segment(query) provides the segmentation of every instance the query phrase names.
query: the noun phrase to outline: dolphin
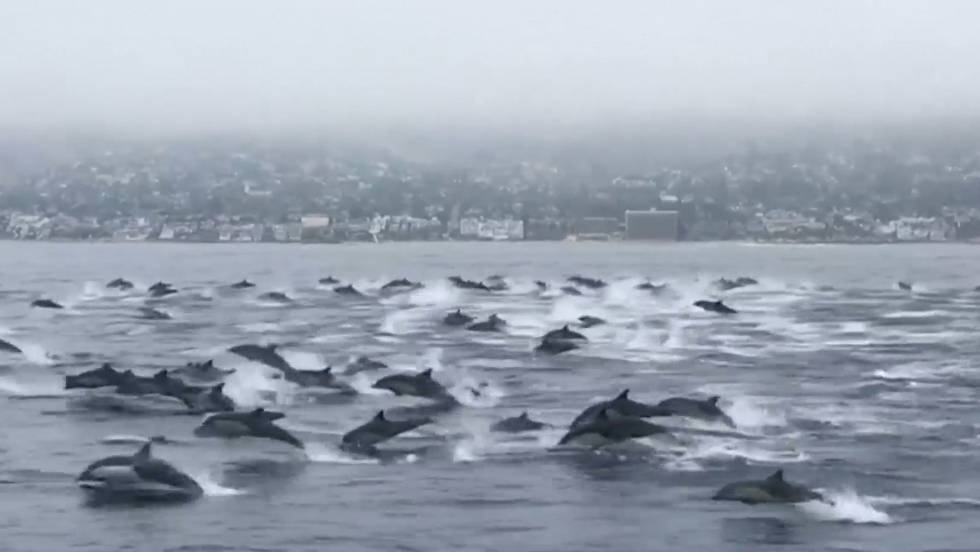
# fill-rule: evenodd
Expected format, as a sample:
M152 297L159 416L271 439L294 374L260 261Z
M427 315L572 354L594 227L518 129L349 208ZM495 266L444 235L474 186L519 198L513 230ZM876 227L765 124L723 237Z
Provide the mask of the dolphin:
M176 398L180 398L188 393L196 393L204 390L201 388L192 386L187 384L178 378L171 376L169 370L165 369L158 372L151 377L153 383L159 387L163 392L162 394L172 396Z
M567 324L560 329L548 331L543 337L544 340L587 340L586 336L580 333L570 329Z
M592 421L572 428L559 441L558 445L572 445L588 447L594 449L628 440L668 432L666 428L635 417L610 416L606 408L601 408Z
M274 420L280 419L285 416L280 413L268 413L261 407L249 412L223 412L210 415L194 430L194 434L199 437L213 437L228 438L253 437L281 441L298 448L304 448L303 443L289 432L273 423Z
M570 340L556 339L551 339L544 337L541 342L534 350L537 352L555 355L580 348L577 344Z
M183 393L178 398L183 401L191 413L232 412L235 408L235 404L233 400L223 393L225 383L220 383L206 390L195 390Z
M0 352L17 353L21 353L23 352L20 348L5 340L0 339Z
M711 499L715 500L736 501L751 505L763 503L794 503L805 502L814 500L827 501L825 497L819 493L801 485L796 485L785 481L782 468L763 480L748 480L731 483L719 489Z
M655 294L659 293L666 290L668 284L654 284L648 281L635 286L635 289L643 291L650 291Z
M736 310L726 305L720 300L715 301L699 300L694 303L694 306L706 311L721 314L734 314L738 312Z
M720 421L730 427L735 428L735 422L717 406L719 396L712 396L705 400L700 400L681 397L672 397L664 400L657 404L656 407L670 412L672 415L700 419L710 421Z
M231 284L229 287L233 289L244 289L256 287L256 284L251 282L246 279L241 280L241 281Z
M386 389L398 396L414 396L439 400L450 399L455 400L446 388L432 377L432 368L419 373L401 373L384 377L375 382L372 387L376 389Z
M495 432L516 433L540 430L548 426L547 424L531 419L526 411L517 416L507 418L498 421L491 425L490 429Z
M153 297L158 298L177 293L178 292L171 284L159 281L149 287L147 291Z
M897 286L900 290L905 291L912 291L913 287L912 283L911 282L903 281L898 281Z
M169 395L168 390L166 386L166 382L156 377L144 377L136 375L130 370L126 370L122 375L121 381L117 382L114 392L121 395L139 396L155 394L160 395Z
M271 367L284 371L292 368L286 360L276 351L278 345L272 344L264 346L252 344L245 344L230 347L228 351L247 359L265 364Z
M381 290L405 290L418 289L424 286L420 283L411 281L407 279L402 278L389 281L381 287Z
M261 300L279 303L289 303L293 301L289 296L284 293L276 291L273 291L262 294L257 298Z
M457 288L484 291L491 291L490 287L483 283L464 279L459 276L452 276L448 278Z
M359 356L352 362L347 365L343 373L346 375L353 375L365 371L373 371L388 368L387 364L383 362L371 359L366 356Z
M163 311L149 307L144 306L138 308L141 315L140 318L148 320L169 320L172 318L171 315Z
M443 320L444 325L455 327L464 326L473 322L474 318L461 312L461 309L458 309L454 312L447 314Z
M582 292L573 286L561 286L560 291L567 295L575 296L579 296L583 295Z
M60 304L52 300L48 299L39 299L35 300L31 303L31 307L37 308L54 309L63 309L64 307Z
M503 275L494 274L487 278L486 283L487 288L491 291L504 291L510 288L509 287L504 279Z
M629 389L625 389L613 399L591 405L581 412L572 422L570 427L575 428L593 421L600 412L605 411L609 417L625 417L642 418L660 416L671 416L670 412L653 405L637 402L629 398Z
M425 417L401 420L391 420L386 417L384 410L381 410L369 421L344 434L342 438L342 447L346 449L361 452L376 452L375 445L401 434L433 422L431 418Z
M491 314L485 321L474 323L466 327L467 330L481 332L499 332L506 322L495 314Z
M744 277L739 277L734 280L730 280L725 278L721 278L715 281L714 285L723 291L726 291L758 284L758 281L753 278L742 276Z
M111 289L128 290L133 288L134 284L126 279L120 278L116 278L106 284L106 287Z
M333 285L341 283L339 280L331 276L318 279L318 283L322 285Z
M350 385L338 380L332 372L332 368L329 366L322 370L316 371L299 370L295 369L283 370L283 379L296 384L302 387L315 387L336 389L346 393L355 393L355 391Z
M109 363L103 363L99 368L91 370L74 375L65 375L65 389L84 388L96 388L120 385L125 380L124 372L115 371Z
M535 280L534 283L536 287L537 287L539 291L543 291L547 290L549 286L548 285L547 283L541 280Z
M198 363L190 362L183 367L173 370L174 374L183 379L199 382L213 382L235 373L235 369L222 369L215 366L212 359L207 361Z
M336 293L340 295L355 296L362 296L363 294L351 285L349 284L345 286L336 287L332 290Z
M578 320L583 328L590 328L595 326L602 325L606 323L606 321L598 317L586 315L582 315L584 316L580 316Z
M195 499L203 495L203 490L198 483L166 461L152 457L151 443L147 442L133 456L111 456L97 461L89 465L76 479L78 485L92 500L103 501L185 501Z
M606 282L599 279L595 279L578 275L575 275L567 278L567 281L591 289L600 289L607 286Z

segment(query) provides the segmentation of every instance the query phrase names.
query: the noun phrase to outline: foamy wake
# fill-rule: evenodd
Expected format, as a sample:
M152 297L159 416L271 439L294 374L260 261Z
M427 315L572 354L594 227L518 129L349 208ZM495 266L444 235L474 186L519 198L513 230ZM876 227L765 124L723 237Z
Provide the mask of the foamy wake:
M859 495L851 488L838 491L822 491L828 502L818 500L801 503L796 505L798 509L807 515L820 521L852 523L857 524L891 524L898 521L884 511L876 509L867 498Z
M19 343L18 345L21 349L24 358L33 364L44 365L53 365L55 361L45 349L39 345Z
M212 497L221 497L236 496L246 494L246 492L242 490L223 486L216 481L207 471L202 473L192 474L192 478L197 482L204 492L205 496Z
M349 464L375 464L380 463L378 459L365 456L351 454L332 446L315 442L305 444L305 453L310 461L320 463Z

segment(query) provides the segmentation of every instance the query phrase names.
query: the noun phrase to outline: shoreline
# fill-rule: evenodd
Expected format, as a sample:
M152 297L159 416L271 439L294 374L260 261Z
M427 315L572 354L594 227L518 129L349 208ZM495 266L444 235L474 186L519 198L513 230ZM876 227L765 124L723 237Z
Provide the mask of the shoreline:
M510 244L533 243L600 244L625 244L648 245L724 243L747 245L810 245L815 246L838 245L941 245L945 244L968 245L980 245L980 240L947 240L937 241L925 240L889 241L867 240L836 240L810 241L744 239L695 240L536 240L531 239L517 240L405 240L351 241L326 242L322 241L230 241L211 240L205 241L183 240L160 240L156 239L138 240L100 239L22 239L0 236L0 243L90 244L156 244L232 246L237 245L274 245L325 246L407 244L428 243L487 243Z

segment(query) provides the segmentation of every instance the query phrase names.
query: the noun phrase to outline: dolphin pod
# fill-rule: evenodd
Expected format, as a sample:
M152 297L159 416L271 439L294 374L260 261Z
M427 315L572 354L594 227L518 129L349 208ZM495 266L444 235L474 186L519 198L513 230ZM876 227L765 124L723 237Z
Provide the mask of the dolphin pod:
M234 440L248 437L283 443L301 450L305 445L295 434L275 423L286 415L262 409L238 410L234 401L224 393L224 379L236 371L218 367L210 360L142 376L104 364L92 370L65 376L66 390L108 388L118 394L134 396L157 394L179 399L190 413L209 415L192 431L196 437ZM737 425L719 404L720 397L697 398L676 396L649 403L631 399L628 388L612 398L589 405L571 421L557 445L598 449L645 437L671 433L675 428L652 422L649 418L687 418L720 423L733 428ZM340 436L340 448L357 454L381 455L380 444L434 422L434 416L462 406L429 368L421 372L389 373L375 380L371 387L400 395L432 400L424 407L382 410L366 421ZM152 456L149 442L133 456L112 456L90 464L78 478L79 487L92 496L149 500L191 499L201 495L200 485L168 463ZM283 357L276 345L240 344L227 351L275 369L284 380L304 388L329 388L351 393L355 391L336 376L388 370L387 364L362 356L354 358L341 370L297 370ZM798 502L825 499L817 491L786 481L781 470L764 479L732 482L718 490L712 498L749 504ZM572 323L544 333L536 351L554 355L588 345L588 337L579 331L607 323L601 318L584 314ZM481 321L457 308L443 317L442 324L478 332L500 332L507 323L494 313ZM491 432L516 434L556 427L534 419L527 411L495 422L489 427ZM508 279L494 275L480 282L451 276L450 282L460 289L494 292L508 289ZM610 285L602 280L583 276L571 276L563 291L581 295L581 289L600 290ZM720 301L697 301L696 306L710 312L729 315L737 312ZM386 282L381 291L417 289L423 284L402 278ZM178 292L170 283L158 282L147 290L152 297L162 297ZM715 283L726 290L757 284L748 277ZM293 300L281 292L267 292L258 298L285 303ZM350 284L333 288L338 295L358 296L362 294ZM634 288L659 293L666 285L644 282ZM105 285L114 289L132 289L132 283L120 278ZM18 353L20 348L0 339L0 351ZM256 287L253 282L242 280L226 287L241 289ZM469 387L474 397L481 397L484 388ZM321 284L340 284L335 278L323 278ZM536 281L537 290L548 289L548 283ZM143 307L144 315L154 309Z

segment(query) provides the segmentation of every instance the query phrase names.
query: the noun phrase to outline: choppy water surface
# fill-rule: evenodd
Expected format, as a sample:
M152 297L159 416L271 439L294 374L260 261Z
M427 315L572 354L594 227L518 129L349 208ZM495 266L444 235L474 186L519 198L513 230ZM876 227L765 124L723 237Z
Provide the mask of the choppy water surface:
M309 246L247 246L0 243L0 337L23 348L24 355L0 354L0 538L3 550L420 550L760 550L974 550L980 510L978 388L980 250L969 246L809 246L573 244L428 244ZM236 368L225 389L244 408L262 405L286 411L282 424L308 443L305 453L270 441L200 439L191 434L201 417L174 414L174 405L145 404L145 411L124 414L87 409L83 392L64 392L63 377L107 362L145 374L211 358L222 368ZM339 452L339 436L382 409L419 403L369 388L377 373L349 378L360 393L350 399L308 394L272 377L274 371L225 352L232 344L282 342L287 360L301 370L343 365L355 355L371 355L398 370L432 369L464 405L390 444L427 450L383 463ZM550 451L573 416L594 400L610 398L623 389L650 403L672 395L722 395L721 404L738 425L735 433L679 431L675 441L653 440L616 452ZM197 478L207 495L190 505L94 508L83 503L73 479L91 460L134 451L133 444L106 444L107 436L161 434L176 442L158 445L155 453ZM717 487L738 479L764 477L777 468L833 497L835 505L753 506L709 500ZM584 331L590 341L583 349L558 356L534 355L535 338L582 315L600 316L611 323ZM458 307L481 317L495 312L510 322L504 334L484 335L441 326L442 316ZM559 427L519 438L488 432L491 422L524 411ZM534 279L559 287L572 273L604 278L611 286L576 297L536 290ZM147 286L158 280L172 282L181 293L150 303L174 316L169 322L138 319ZM509 290L492 293L456 290L444 279L454 273L474 279L505 275ZM316 281L331 274L367 292L365 299L345 299ZM694 299L721 297L741 313L723 318L693 308ZM422 290L390 295L379 291L383 282L402 276L427 284ZM744 275L758 278L757 286L719 293L711 280ZM65 303L65 311L30 309L29 302L43 296ZM136 290L108 291L103 285L119 275L135 281ZM257 299L265 291L283 291L295 300L286 306ZM660 296L634 287L646 280L670 285ZM718 429L709 424L670 419L680 429ZM226 286L247 276L260 287L233 291ZM916 283L912 293L896 289L898 279Z

